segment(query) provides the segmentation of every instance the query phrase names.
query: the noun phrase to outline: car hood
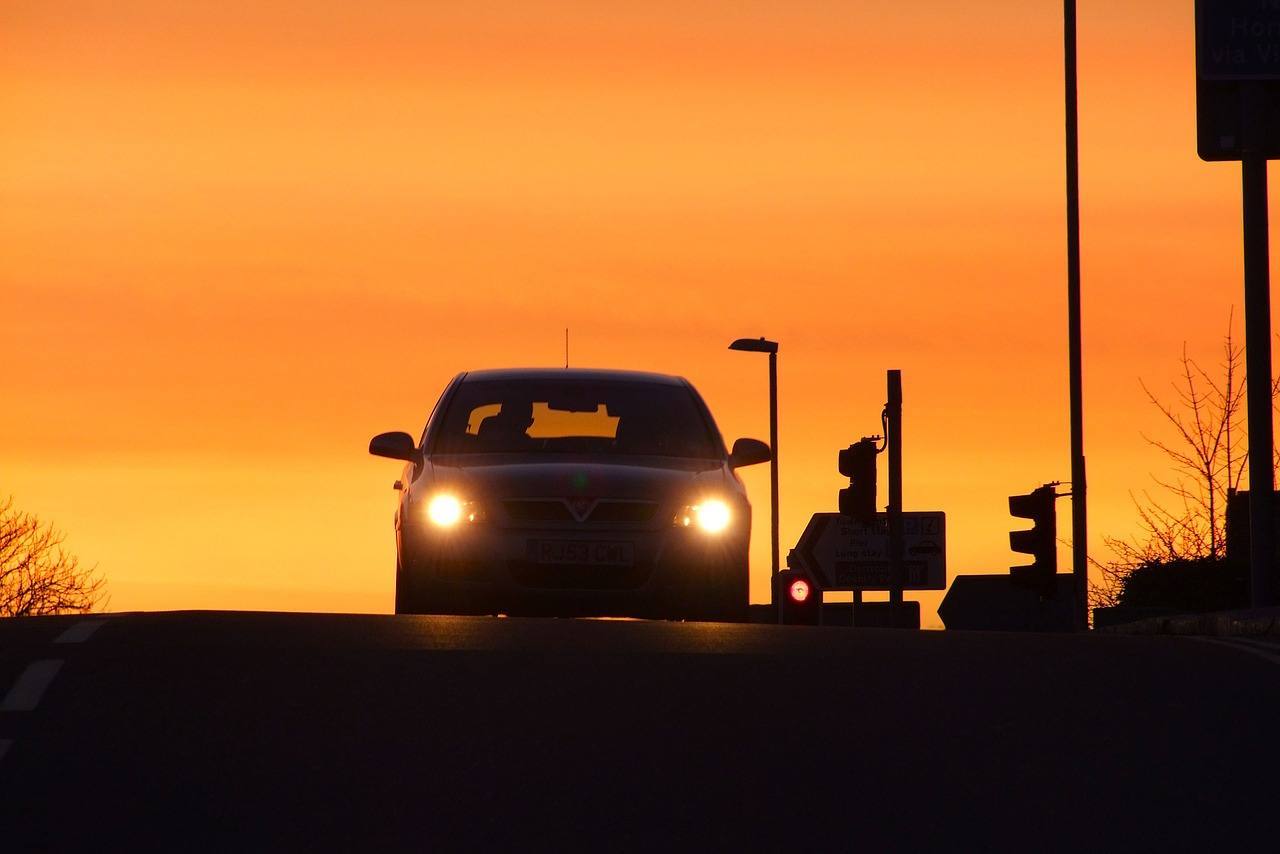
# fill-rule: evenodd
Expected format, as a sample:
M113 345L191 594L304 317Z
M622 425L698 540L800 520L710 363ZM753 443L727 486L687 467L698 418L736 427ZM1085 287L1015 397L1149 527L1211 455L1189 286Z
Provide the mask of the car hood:
M659 461L634 461L619 462L590 459L531 461L526 457L488 455L465 458L457 455L432 461L432 479L437 487L453 487L476 498L491 499L569 497L663 500L684 497L703 489L738 490L736 478L730 476L725 465L716 461L663 459Z

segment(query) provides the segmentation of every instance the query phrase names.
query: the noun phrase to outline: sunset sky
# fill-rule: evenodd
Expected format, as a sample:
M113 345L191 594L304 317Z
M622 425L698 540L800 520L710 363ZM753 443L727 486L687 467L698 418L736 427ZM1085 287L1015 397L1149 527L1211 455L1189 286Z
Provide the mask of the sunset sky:
M1068 451L1060 3L1055 0L508 2L71 2L15 0L0 7L0 407L0 494L66 530L69 548L108 576L112 610L194 607L390 611L394 463L367 456L368 437L387 429L418 432L443 385L461 369L560 364L568 326L574 365L678 372L703 391L726 437L767 437L766 359L725 349L739 335L780 340L783 552L813 514L836 506L836 450L878 429L888 367L904 371L905 507L948 512L949 572L1004 571L1010 563L1006 496L1070 474ZM1082 0L1080 31L1085 397L1093 553L1105 559L1102 537L1134 532L1131 497L1167 466L1140 433L1163 434L1138 382L1168 390L1182 347L1213 364L1233 306L1243 334L1239 165L1201 163L1196 155L1191 0ZM754 599L768 597L768 467L744 473L758 515L752 551Z

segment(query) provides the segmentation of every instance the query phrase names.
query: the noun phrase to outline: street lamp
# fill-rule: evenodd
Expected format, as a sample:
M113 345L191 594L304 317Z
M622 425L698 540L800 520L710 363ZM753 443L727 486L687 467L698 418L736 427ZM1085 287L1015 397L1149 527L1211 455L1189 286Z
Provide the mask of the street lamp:
M777 391L777 361L778 343L764 338L739 338L729 345L729 349L737 351L769 353L769 396L770 418L771 476L771 531L772 537L771 592L773 588L772 576L776 576L780 568L779 522L778 440Z

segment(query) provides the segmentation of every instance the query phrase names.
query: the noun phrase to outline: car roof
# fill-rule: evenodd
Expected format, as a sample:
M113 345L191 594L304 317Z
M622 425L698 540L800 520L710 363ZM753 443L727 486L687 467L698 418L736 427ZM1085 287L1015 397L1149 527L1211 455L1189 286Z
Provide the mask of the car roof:
M689 385L685 379L678 376L649 372L626 370L574 368L512 368L469 371L459 375L459 381L467 382L476 381L547 380L562 379L579 380L640 382L670 385Z

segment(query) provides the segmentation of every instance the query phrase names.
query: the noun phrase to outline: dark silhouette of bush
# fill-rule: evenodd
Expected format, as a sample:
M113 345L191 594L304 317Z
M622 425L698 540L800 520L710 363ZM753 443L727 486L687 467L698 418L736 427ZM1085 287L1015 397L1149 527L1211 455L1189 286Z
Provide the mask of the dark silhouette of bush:
M1223 557L1205 557L1147 561L1135 567L1123 577L1117 604L1123 606L1177 610L1183 612L1204 612L1245 608L1249 603L1249 584L1246 568L1230 562Z

